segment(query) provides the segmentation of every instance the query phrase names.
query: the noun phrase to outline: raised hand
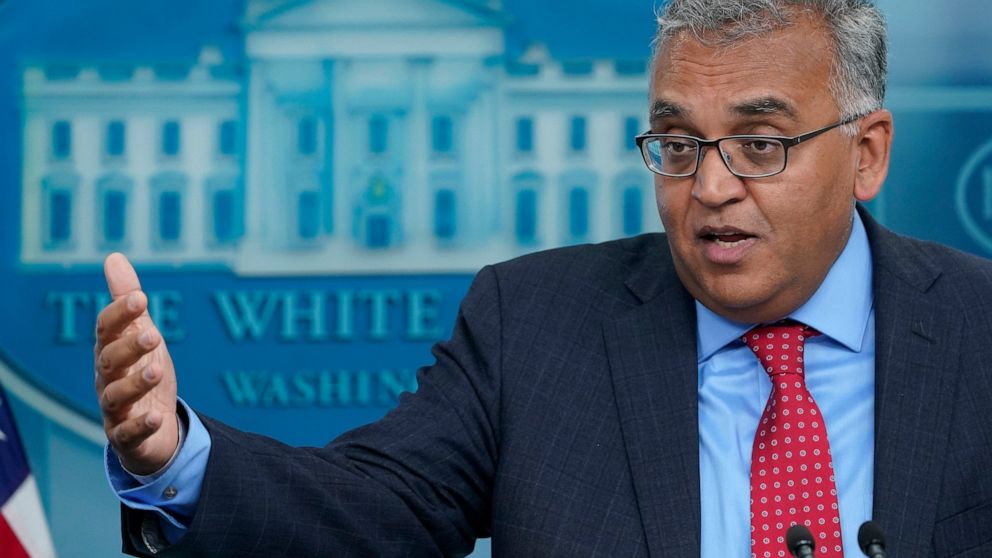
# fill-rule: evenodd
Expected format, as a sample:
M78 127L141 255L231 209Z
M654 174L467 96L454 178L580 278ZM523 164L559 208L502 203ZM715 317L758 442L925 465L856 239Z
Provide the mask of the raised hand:
M95 363L95 387L108 440L126 468L133 473L147 475L159 470L170 460L178 444L177 389L174 367L162 336L153 323L147 311L148 299L142 291L136 272L123 254L113 253L104 261L104 272L112 300L98 315L96 328Z

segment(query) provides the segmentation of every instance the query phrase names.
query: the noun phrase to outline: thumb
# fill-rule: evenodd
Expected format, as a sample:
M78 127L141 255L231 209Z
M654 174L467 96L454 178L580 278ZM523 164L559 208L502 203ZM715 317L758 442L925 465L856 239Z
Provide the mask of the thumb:
M122 253L116 252L106 257L104 264L104 271L107 284L112 298L116 299L142 289L137 275L134 269L126 257Z

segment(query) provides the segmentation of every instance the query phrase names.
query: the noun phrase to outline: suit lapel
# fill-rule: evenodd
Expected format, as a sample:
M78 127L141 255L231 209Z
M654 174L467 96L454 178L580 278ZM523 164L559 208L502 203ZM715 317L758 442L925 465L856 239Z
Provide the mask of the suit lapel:
M627 285L645 302L607 324L604 332L623 437L650 554L654 556L698 556L700 545L700 508L698 460L697 378L695 317L692 299L678 281L668 259L662 256L663 261L643 266Z
M890 556L928 556L943 470L942 463L948 437L955 388L957 356L962 324L960 317L942 311L938 298L931 290L941 271L914 245L885 230L868 217L864 219L873 250L876 327L876 345L874 509L873 519L886 531Z

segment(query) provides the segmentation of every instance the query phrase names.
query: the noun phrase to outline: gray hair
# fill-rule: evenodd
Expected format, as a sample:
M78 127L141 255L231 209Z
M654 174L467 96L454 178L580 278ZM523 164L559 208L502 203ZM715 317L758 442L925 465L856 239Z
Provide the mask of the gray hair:
M713 46L731 46L755 36L792 25L800 13L810 13L823 19L833 38L834 54L829 86L843 119L860 116L881 108L885 95L887 64L886 29L884 15L868 0L671 0L658 16L658 31L655 39L654 58L669 39L686 32L702 43ZM846 134L855 135L857 128L853 123L843 128Z

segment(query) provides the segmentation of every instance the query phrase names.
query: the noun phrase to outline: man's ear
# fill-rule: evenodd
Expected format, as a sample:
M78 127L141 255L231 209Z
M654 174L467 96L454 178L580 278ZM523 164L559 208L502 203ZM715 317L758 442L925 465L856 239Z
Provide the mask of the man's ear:
M888 110L880 109L860 119L859 128L858 142L855 148L857 152L857 166L853 193L856 199L863 202L873 199L880 191L888 172L893 134L893 122L892 115Z

